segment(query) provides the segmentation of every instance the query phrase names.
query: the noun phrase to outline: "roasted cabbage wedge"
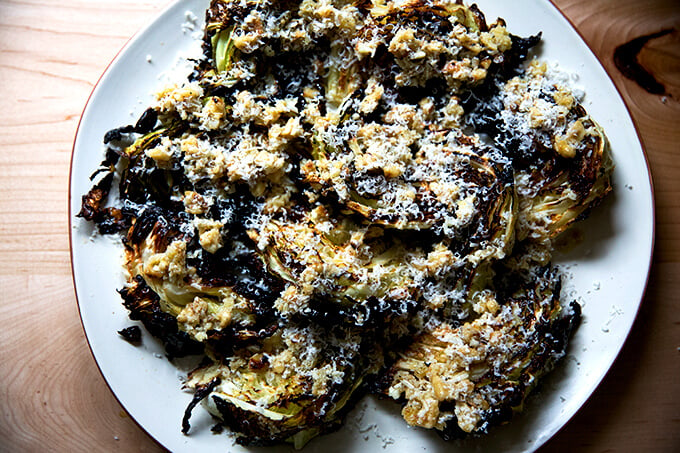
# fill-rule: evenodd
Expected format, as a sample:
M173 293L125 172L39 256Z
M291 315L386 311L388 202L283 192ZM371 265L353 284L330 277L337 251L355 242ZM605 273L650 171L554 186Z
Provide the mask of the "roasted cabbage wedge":
M447 438L481 434L520 411L529 394L562 355L580 316L579 306L561 299L559 271L550 265L552 241L585 215L610 191L613 162L606 136L559 74L541 62L524 63L541 36L512 36L501 18L490 24L476 5L436 0L290 0L212 0L207 13L202 53L187 78L161 86L138 122L111 130L105 136L106 153L78 216L94 223L102 234L120 234L128 283L119 291L132 320L138 320L164 344L170 358L203 354L203 364L189 374L184 386L195 394L181 421L181 431L191 435L190 416L200 402L245 445L288 442L299 448L315 436L337 429L356 400L370 391L400 401L408 424L434 429Z
M468 433L486 432L489 427L509 420L514 412L520 411L528 395L541 379L565 353L569 337L580 319L580 306L574 303L564 308L559 300L560 282L554 270L538 269L528 276L516 276L512 286L520 286L509 296L500 295L508 289L498 292L487 289L477 295L478 316L460 323L440 322L426 328L398 358L387 373L383 390L385 394L404 403L402 414L409 425L436 429L446 438L459 438Z
M496 99L472 110L471 123L492 136L499 149L512 160L519 204L517 240L544 243L558 236L574 222L583 217L612 190L611 176L614 166L609 143L602 129L587 113L575 94L559 80L555 80L546 64L534 61L525 73L498 83Z
M207 409L241 434L238 443L263 445L286 441L299 448L316 435L337 429L346 413L359 395L365 393L367 377L378 372L382 364L381 349L374 344L370 334L354 329L323 329L290 325L279 329L271 336L246 349L239 349L231 356L193 371L186 382L187 387L196 390L211 386L210 394L204 394Z

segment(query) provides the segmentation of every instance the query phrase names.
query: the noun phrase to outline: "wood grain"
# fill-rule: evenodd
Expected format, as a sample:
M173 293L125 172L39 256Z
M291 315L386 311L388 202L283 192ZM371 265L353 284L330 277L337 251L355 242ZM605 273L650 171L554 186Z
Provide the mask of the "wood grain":
M167 3L162 1L0 1L0 239L0 320L0 451L16 452L59 451L164 451L127 416L106 385L89 352L80 321L72 285L68 236L68 178L72 144L80 114L94 85L107 65L129 38Z
M124 412L102 379L85 341L73 291L69 259L67 194L71 148L79 116L96 81L126 40L168 4L167 0L134 1L130 0L0 0L0 249L0 430L0 451L163 451ZM680 37L680 6L676 0L555 0L555 4L569 17L607 69L625 99L645 145L654 180L657 212L655 257L648 290L638 318L623 351L600 387L572 421L542 448L542 452L572 452L680 451L680 387L674 381L680 374L680 210ZM671 27L677 31L644 47L639 59L666 87L668 96L651 95L616 71L612 58L614 48L628 40Z

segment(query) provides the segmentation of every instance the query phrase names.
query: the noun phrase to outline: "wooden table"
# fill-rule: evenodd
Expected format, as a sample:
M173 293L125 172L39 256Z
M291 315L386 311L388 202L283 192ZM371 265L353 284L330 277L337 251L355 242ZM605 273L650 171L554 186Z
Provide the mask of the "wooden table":
M156 451L163 450L126 415L105 384L88 349L75 302L69 259L67 200L69 167L72 143L80 114L95 83L115 54L133 34L167 4L167 0L0 0L0 241L0 451ZM540 451L629 452L680 452L680 329L680 97L680 4L675 0L555 0L556 5L570 18L609 71L630 109L644 143L654 179L657 215L655 256L648 291L631 334L619 358L597 391L567 426ZM640 59L668 89L665 96L650 94L615 70L612 57L615 47L633 38L673 27L675 32L651 42L643 49Z

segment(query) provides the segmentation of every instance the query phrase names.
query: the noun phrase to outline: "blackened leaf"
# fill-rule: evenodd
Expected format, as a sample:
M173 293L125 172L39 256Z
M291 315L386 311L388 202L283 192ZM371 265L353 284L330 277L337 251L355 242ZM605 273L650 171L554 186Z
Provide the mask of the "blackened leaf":
M101 210L101 206L106 202L111 186L113 178L113 173L108 174L85 195L82 198L82 202L81 209L77 216L93 222Z
M158 119L158 115L156 111L152 108L148 108L140 117L134 127L134 131L136 132L145 134L151 132L154 128L156 124Z
M193 396L192 400L186 408L182 422L182 433L186 435L190 429L190 425L189 421L191 414L193 410L197 404L211 393L220 382L220 378L214 378L209 384L198 389Z
M124 138L124 134L128 134L135 131L133 125L127 125L122 127L113 129L107 132L104 137L104 144L108 144L114 141L120 141Z
M123 329L118 332L124 339L130 343L134 344L138 344L141 340L141 329L137 325L131 326Z

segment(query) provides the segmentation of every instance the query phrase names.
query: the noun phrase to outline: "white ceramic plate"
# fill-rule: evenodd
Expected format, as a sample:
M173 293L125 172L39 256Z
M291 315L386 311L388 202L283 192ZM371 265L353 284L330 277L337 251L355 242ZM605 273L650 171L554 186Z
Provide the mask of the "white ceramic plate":
M568 275L563 293L579 300L584 306L584 320L574 336L567 357L530 400L526 412L484 438L446 443L432 432L408 427L401 418L397 404L372 398L361 400L340 431L314 440L305 448L305 452L398 451L532 451L544 443L572 417L601 381L620 350L633 323L644 292L652 255L654 216L652 190L646 160L629 113L604 69L572 27L550 2L543 0L476 0L489 22L503 16L511 32L523 36L544 32L540 58L559 62L562 69L578 74L578 83L586 88L585 108L604 128L612 144L615 161L614 191L589 219L579 225L586 241L556 258ZM228 434L213 435L208 428L214 423L200 407L194 411L190 437L180 434L182 414L192 395L182 392L180 378L192 365L187 363L182 371L165 359L162 347L145 332L142 346L134 347L119 338L117 331L132 324L116 291L123 283L120 266L121 250L110 237L93 237L91 225L73 216L79 211L81 196L91 188L88 178L103 157L102 138L107 130L134 122L146 107L152 91L162 83L159 75L173 67L180 53L192 46L192 31L185 28L187 10L201 18L209 0L185 0L174 3L126 46L103 75L85 108L76 138L72 160L70 194L72 265L82 322L95 359L113 393L141 427L171 451L290 451L290 447L247 449L234 445Z

